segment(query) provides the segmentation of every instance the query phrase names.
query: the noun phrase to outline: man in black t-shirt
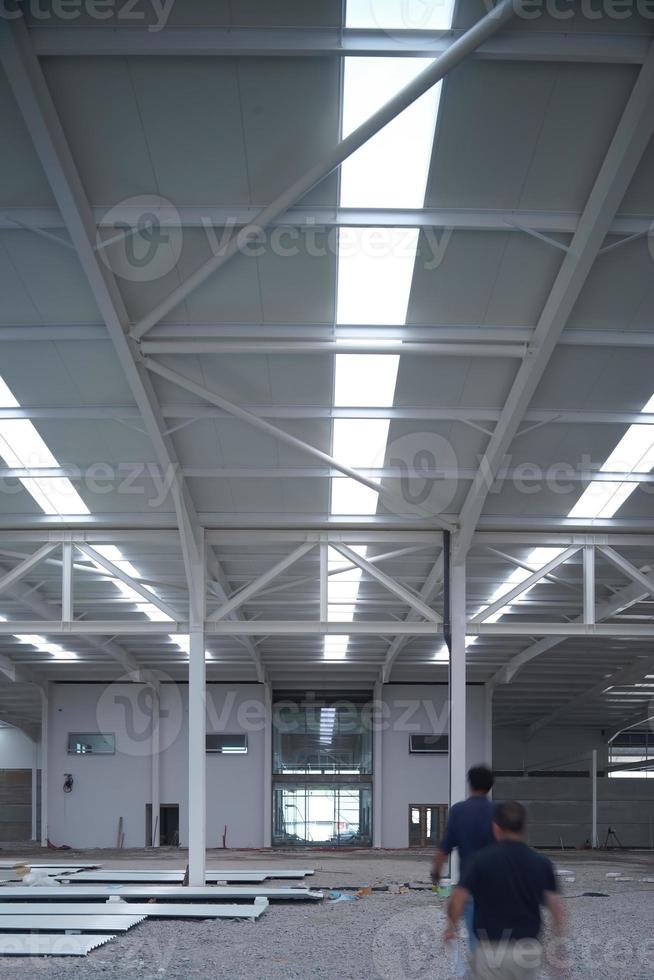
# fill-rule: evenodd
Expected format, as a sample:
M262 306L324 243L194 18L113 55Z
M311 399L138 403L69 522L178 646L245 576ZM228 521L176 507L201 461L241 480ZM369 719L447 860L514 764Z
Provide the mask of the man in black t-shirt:
M445 940L457 938L457 926L469 897L474 899L474 930L478 943L473 959L472 976L477 980L531 980L536 977L542 961L541 930L541 907L546 906L551 914L557 935L562 935L564 918L553 866L549 860L530 848L525 841L526 811L520 803L511 801L495 805L493 813L493 829L496 842L478 853L468 866L450 900L448 908L449 924L445 934Z

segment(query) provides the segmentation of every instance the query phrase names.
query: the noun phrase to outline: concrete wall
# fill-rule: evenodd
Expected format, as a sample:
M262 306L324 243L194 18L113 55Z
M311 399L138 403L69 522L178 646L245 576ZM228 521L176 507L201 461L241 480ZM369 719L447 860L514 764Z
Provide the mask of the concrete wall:
M149 704L140 685L57 684L53 686L50 706L48 835L54 843L82 847L116 847L119 819L122 815L126 847L145 846L146 804L151 802L152 775ZM208 731L248 732L248 754L244 756L207 756L208 846L220 846L225 823L228 827L227 844L232 847L260 846L263 842L263 768L264 732L262 723L263 691L261 685L208 685ZM188 791L188 703L186 686L163 685L161 689L160 758L161 804L180 804L180 843L188 843L187 807ZM68 732L100 732L116 734L116 755L67 755ZM71 794L63 793L64 773L70 773L75 781Z
M561 839L565 847L580 848L591 837L592 817L592 787L590 778L529 777L525 778L501 778L496 782L495 799L517 799L527 807L529 818L529 840L534 846L561 847ZM650 847L654 830L654 780L599 778L598 783L598 836L600 844L604 844L609 826L613 828L624 847Z
M382 846L392 848L408 847L408 809L410 804L447 804L449 797L449 759L447 755L418 755L409 753L409 733L429 734L448 730L448 713L447 708L448 690L446 685L391 685L384 686L383 699L387 707L382 743ZM486 757L484 743L484 688L479 686L469 686L467 701L467 766L490 761Z

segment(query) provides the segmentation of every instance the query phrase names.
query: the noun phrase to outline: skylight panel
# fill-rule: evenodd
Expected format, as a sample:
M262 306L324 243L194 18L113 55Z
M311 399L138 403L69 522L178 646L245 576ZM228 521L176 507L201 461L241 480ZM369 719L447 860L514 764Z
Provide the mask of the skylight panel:
M57 468L59 464L32 423L25 419L0 419L0 454L8 467ZM44 512L51 515L78 514L90 514L89 510L69 480L65 478L41 479L21 478L20 482ZM3 379L0 376L0 407L20 407L17 400Z
M384 324L405 325L418 241L418 229L340 228L339 233L339 251L344 242L343 255L338 259L337 323L353 325Z
M653 426L636 424L629 428L601 468L602 472L648 473L654 468L654 435ZM590 483L568 516L575 518L611 518L638 487L638 482L605 482L595 481ZM654 395L642 409L642 413L651 413L654 409Z
M18 419L0 419L0 455L9 467L22 467L57 468L61 466L30 420ZM43 480L29 478L19 480L45 514L65 516L91 513L69 479L59 478ZM153 604L143 601L142 597L119 579L109 578L114 587L137 606L139 611L152 621L163 621L171 618ZM109 560L121 567L127 575L138 579L141 573L123 557L119 549L112 545L98 546L96 550ZM77 659L77 654L66 651L57 644L52 644L42 637L32 636L28 639L18 636L21 641L34 645L44 652L49 652L57 659ZM0 406L13 408L21 406L4 379L0 376ZM170 639L183 650L188 651L187 637L171 635Z
M400 31L405 30L423 30L436 31L450 29L452 16L452 0L438 0L438 2L412 4L402 0L347 0L345 27L352 29L374 29Z
M341 167L341 207L419 208L423 206L441 84L437 83L347 159ZM431 64L431 59L394 58L346 58L344 79L343 136L347 136L366 120Z
M337 354L335 358L335 384L334 405L345 407L392 407L393 403L399 360L399 355L375 354L371 355L357 354Z
M362 468L368 468L382 465L388 435L389 419L335 419L333 425L333 454L338 461L350 466Z

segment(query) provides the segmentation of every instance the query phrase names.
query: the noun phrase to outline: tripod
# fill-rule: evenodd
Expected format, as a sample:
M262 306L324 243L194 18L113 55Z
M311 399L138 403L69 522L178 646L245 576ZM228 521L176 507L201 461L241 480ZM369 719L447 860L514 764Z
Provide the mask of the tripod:
M604 849L611 849L615 846L620 849L623 849L620 841L615 831L609 826L607 833L604 845Z

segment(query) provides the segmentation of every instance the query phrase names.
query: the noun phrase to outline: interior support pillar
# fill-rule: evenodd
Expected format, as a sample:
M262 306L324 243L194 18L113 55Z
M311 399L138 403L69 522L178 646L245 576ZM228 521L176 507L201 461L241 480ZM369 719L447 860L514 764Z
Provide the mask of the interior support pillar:
M382 751L383 738L382 711L383 685L379 681L374 688L374 702L371 717L373 724L373 785L372 840L373 848L381 848L383 839L383 801L382 792L383 788L382 777L383 756Z
M273 770L273 727L272 688L270 683L266 682L263 687L264 707L264 772L263 776L264 784L263 823L263 846L269 849L272 845L272 804L273 782L272 774Z
M48 841L48 781L49 759L49 684L40 688L41 700L41 846L46 848Z
M34 740L32 755L31 788L31 841L36 843L37 839L38 813L38 765L39 743Z
M194 886L204 886L206 878L206 675L204 624L206 613L206 570L204 540L197 547L197 557L191 561L192 585L189 598L190 641L189 646L189 684L188 688L189 764L188 834L189 856L189 885Z
M151 839L145 843L154 847L159 847L161 830L160 823L160 722L161 718L160 705L161 692L159 683L153 683L150 688L152 699L152 723L151 746Z
M449 755L450 759L450 806L465 799L466 795L466 587L466 570L465 561L454 562L451 558L449 595L450 607L451 640L449 673L450 719ZM458 879L458 856L455 851L451 857L450 870L452 880ZM456 549L452 548L452 554L456 554Z
M596 749L592 749L591 771L592 787L592 819L591 842L591 846L594 850L599 847L598 834L598 753Z
M484 687L484 761L492 770L493 766L493 704L494 686L487 682Z

